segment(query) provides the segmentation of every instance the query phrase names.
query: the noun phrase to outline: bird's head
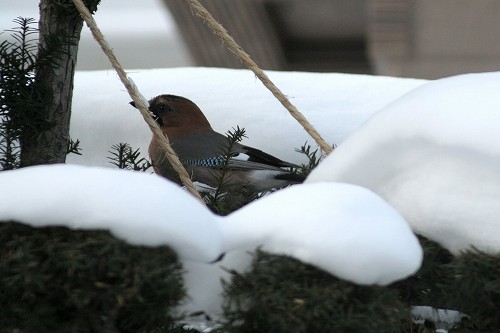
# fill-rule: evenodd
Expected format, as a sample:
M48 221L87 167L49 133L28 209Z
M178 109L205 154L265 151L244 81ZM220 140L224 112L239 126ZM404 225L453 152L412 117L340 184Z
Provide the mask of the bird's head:
M153 117L160 127L169 137L178 135L181 133L187 134L203 130L212 130L210 124L198 106L190 100L183 97L163 94L155 97L149 101L149 111L151 112ZM129 102L132 106L136 107L134 102Z

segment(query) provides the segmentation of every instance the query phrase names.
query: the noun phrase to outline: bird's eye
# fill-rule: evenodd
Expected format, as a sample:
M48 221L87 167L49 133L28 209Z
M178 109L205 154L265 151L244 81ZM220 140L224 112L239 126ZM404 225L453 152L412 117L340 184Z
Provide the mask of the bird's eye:
M161 104L159 107L160 111L163 112L167 112L171 111L171 109L169 105L165 104Z

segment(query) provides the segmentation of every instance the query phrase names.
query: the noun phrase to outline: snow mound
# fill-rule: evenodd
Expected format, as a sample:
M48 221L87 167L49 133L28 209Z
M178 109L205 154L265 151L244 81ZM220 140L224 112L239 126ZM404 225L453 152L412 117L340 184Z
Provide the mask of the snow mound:
M492 253L500 253L500 100L497 95L500 90L500 72L462 75L430 82L405 95L377 113L355 132L311 173L306 182L310 183L328 181L352 183L369 188L385 199L402 214L415 232L438 242L455 254L473 246L480 250Z
M228 220L221 220L225 243L225 248L237 248L243 245L262 246L262 249L272 253L288 255L307 263L311 263L339 277L360 284L372 284L385 285L393 282L395 277L406 277L414 273L420 266L422 258L422 250L417 239L404 219L382 199L371 191L355 185L325 182L312 184L296 185L274 193L262 199L255 201L230 215Z
M216 131L224 133L238 126L244 128L248 137L244 139L243 143L263 150L282 159L296 163L306 163L304 156L296 152L306 141L314 147L315 143L307 133L249 70L198 68L168 68L148 70L130 70L127 75L134 80L143 95L148 99L161 94L173 94L187 97L199 106ZM373 112L383 107L408 91L427 82L422 80L347 74L265 71L269 76L309 120L330 144L338 144L361 125ZM113 167L107 158L112 145L122 142L128 143L135 149L139 147L143 156L147 156L151 133L138 110L129 105L131 99L114 71L78 71L75 76L70 133L72 138L81 142L82 156L72 154L67 156L67 162L73 164Z
M31 167L0 172L0 182L2 186L0 193L0 220L24 222L35 227L50 226L64 226L75 229L107 229L116 236L134 245L144 245L148 246L169 245L176 250L181 258L208 262L216 259L221 252L219 231L213 226L217 217L209 212L204 205L174 183L155 175L129 171L66 165L52 165Z
M260 247L273 253L289 255L323 269L341 278L362 284L387 284L412 274L419 268L422 258L422 251L416 238L404 220L397 212L371 191L349 184L325 183L292 186L263 198L226 217L220 217L213 214L200 202L178 186L158 176L137 172L66 165L50 165L1 172L0 221L14 220L36 226L65 226L76 229L108 229L115 235L132 244L149 246L170 245L183 260L212 261L225 251Z

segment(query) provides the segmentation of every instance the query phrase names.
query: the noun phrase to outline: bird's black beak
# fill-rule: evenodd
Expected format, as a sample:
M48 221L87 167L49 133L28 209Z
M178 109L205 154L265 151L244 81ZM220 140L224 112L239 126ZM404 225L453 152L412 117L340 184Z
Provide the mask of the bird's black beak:
M161 126L163 126L163 122L161 118L152 111L150 107L149 109L150 113L154 120ZM128 103L136 108L138 108L137 107L134 101L132 101Z
M150 109L148 109L151 115L156 122L161 126L163 126L163 122L161 118L149 108ZM129 104L136 108L137 108L134 101L129 102Z

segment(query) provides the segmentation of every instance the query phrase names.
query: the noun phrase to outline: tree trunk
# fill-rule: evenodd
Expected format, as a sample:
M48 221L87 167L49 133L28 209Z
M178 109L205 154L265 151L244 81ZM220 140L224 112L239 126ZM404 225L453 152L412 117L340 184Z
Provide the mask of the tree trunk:
M47 49L54 46L49 41L54 40L55 36L60 40L69 41L56 46L60 48L54 58L54 62L41 64L36 74L36 85L47 87L48 93L52 95L52 102L36 112L43 112L43 118L50 123L50 128L39 133L26 133L21 136L21 166L27 166L41 164L64 163L69 143L69 125L70 121L72 97L74 73L77 59L78 45L83 24L82 20L69 0L64 6L61 1L47 0L40 0L40 20L39 24L40 36L39 52L54 52Z

